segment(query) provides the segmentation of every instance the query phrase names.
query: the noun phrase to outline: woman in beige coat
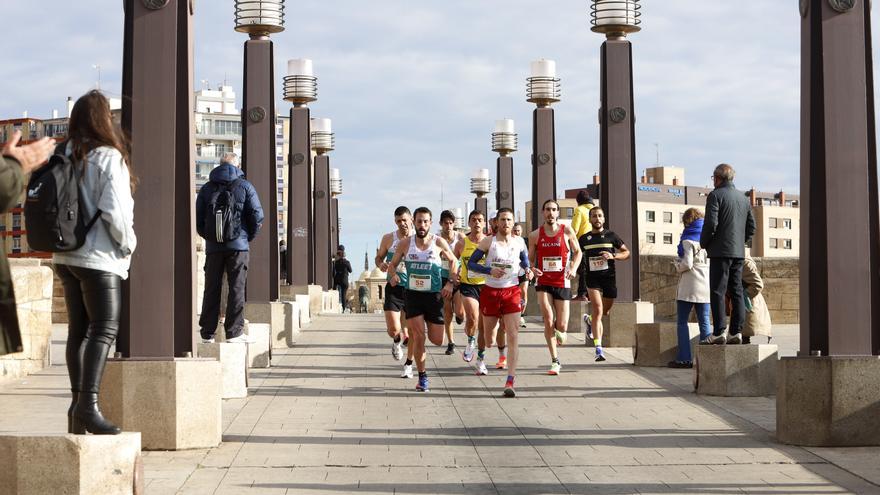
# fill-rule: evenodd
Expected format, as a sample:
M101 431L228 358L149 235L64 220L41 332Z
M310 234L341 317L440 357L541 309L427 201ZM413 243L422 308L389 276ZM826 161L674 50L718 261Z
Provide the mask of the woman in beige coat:
M750 338L758 334L766 335L769 341L771 337L771 319L768 307L762 293L764 286L763 281L758 271L757 266L753 259L747 255L744 261L742 280L745 293L747 297L746 306L747 311L745 323L743 329L744 344L750 343Z

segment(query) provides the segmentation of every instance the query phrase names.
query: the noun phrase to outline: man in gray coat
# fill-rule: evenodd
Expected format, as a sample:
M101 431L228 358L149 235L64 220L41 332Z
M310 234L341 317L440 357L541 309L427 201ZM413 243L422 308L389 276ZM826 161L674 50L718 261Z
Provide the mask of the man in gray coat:
M714 334L704 343L721 344L742 344L741 332L744 324L746 312L742 284L742 273L745 255L745 246L751 239L756 229L750 203L744 194L736 189L733 183L735 172L729 164L721 164L716 167L712 176L715 188L707 197L705 220L700 239L701 246L706 249L710 260L710 296ZM726 322L725 293L730 295L732 306L729 335L725 337Z

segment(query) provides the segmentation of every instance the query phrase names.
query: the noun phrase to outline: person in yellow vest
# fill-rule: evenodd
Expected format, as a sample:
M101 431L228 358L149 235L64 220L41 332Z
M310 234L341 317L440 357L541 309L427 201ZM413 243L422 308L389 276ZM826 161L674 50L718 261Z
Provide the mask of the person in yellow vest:
M572 217L571 228L575 233L577 240L592 229L590 222L590 210L594 207L592 199L586 190L582 190L578 192L576 199L578 205ZM576 301L588 301L587 295L585 263L582 263L578 268L578 282L577 295L572 299Z

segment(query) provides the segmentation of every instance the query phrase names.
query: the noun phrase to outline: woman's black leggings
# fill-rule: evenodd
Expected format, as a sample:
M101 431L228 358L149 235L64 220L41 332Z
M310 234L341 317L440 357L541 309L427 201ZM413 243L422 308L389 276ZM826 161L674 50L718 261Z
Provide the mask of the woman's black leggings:
M115 340L118 332L122 299L121 277L110 272L60 264L54 267L63 284L68 314L69 330L66 348L66 358L72 391L98 393L108 350Z

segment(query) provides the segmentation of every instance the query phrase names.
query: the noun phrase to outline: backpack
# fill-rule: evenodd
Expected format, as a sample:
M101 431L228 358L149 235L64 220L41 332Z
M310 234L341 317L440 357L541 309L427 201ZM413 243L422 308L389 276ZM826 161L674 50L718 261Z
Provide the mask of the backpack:
M48 252L64 252L73 251L83 246L88 232L101 215L101 210L97 211L91 219L87 219L83 203L79 201L79 186L80 178L71 157L65 153L67 144L66 140L57 146L47 165L33 173L28 183L24 211L28 245L32 250Z
M240 178L225 185L217 182L217 190L212 193L206 210L205 235L207 240L218 243L224 243L238 239L241 234L241 210L238 206L234 191L241 180Z

